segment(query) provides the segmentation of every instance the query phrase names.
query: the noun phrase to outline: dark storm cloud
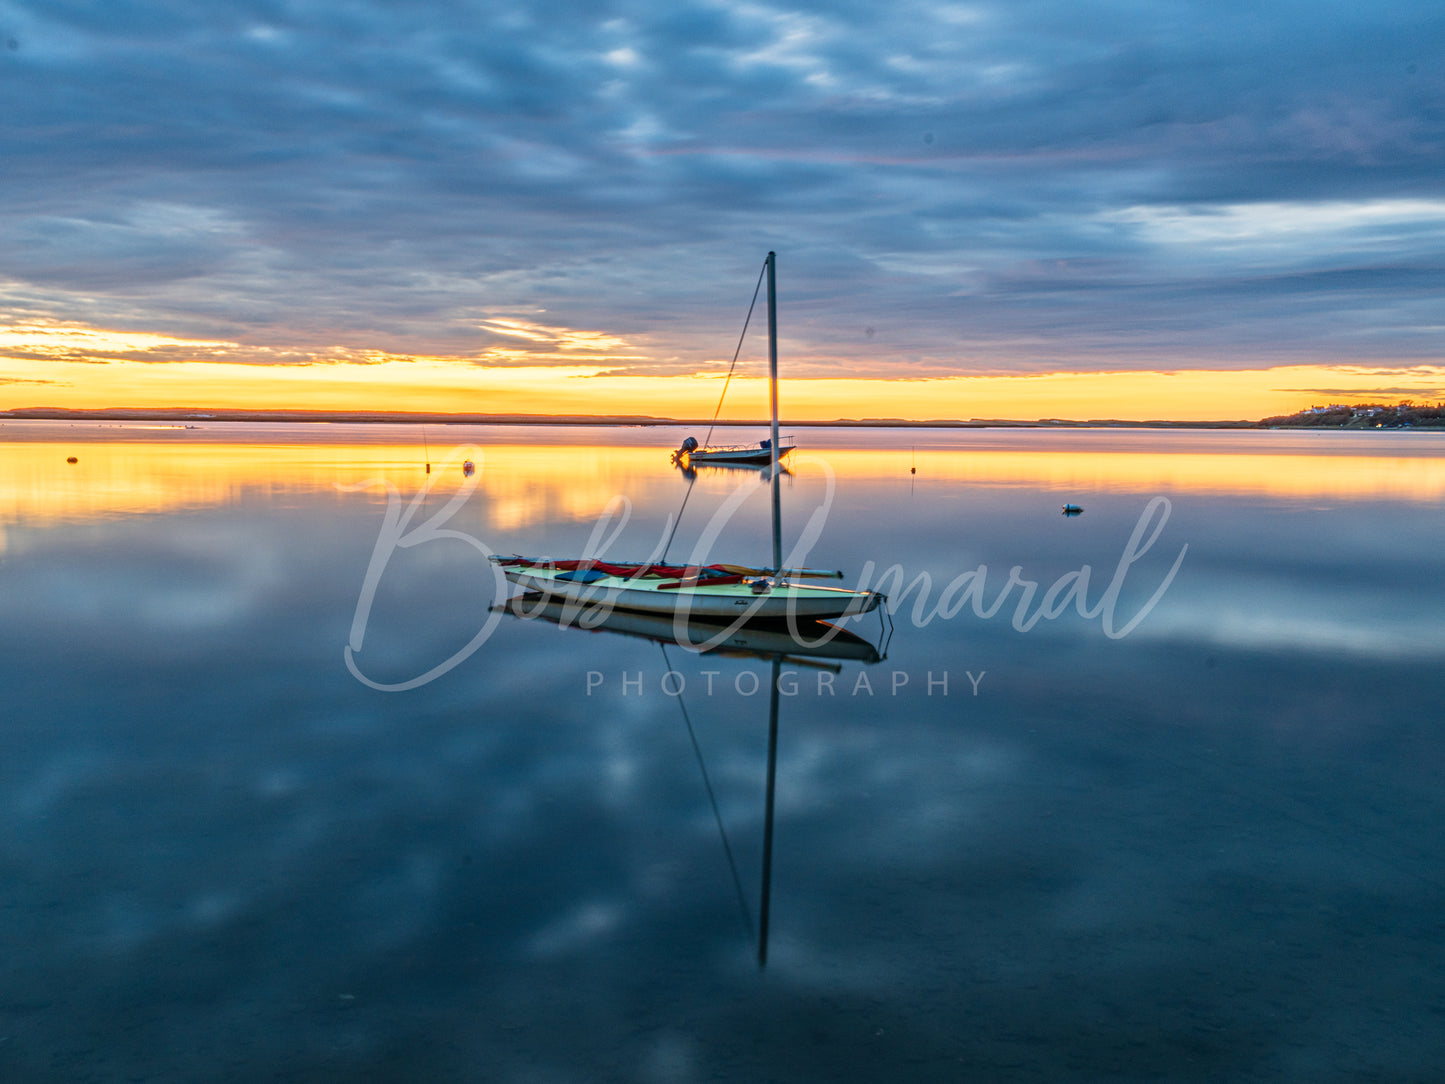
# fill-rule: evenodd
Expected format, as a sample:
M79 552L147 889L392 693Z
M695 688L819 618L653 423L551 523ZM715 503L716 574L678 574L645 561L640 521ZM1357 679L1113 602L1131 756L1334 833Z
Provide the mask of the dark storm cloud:
M728 353L763 251L780 251L787 308L784 335L818 359L812 370L924 375L956 371L1332 361L1436 358L1445 210L1438 164L1445 141L1445 14L1435 4L1273 4L1260 9L1189 3L807 5L477 4L441 0L398 7L276 0L211 7L169 3L12 3L0 3L0 140L0 305L7 311L266 346L472 355L494 345L479 321L505 312L648 343L656 371Z

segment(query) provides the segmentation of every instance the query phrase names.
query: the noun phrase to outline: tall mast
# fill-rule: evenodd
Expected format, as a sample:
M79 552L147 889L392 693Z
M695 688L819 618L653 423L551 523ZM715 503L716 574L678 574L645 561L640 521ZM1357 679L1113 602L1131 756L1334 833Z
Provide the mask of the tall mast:
M776 252L769 251L767 258L767 292L771 429L771 456L772 494L773 568L775 575L782 577L782 553L780 511L779 427L776 299Z

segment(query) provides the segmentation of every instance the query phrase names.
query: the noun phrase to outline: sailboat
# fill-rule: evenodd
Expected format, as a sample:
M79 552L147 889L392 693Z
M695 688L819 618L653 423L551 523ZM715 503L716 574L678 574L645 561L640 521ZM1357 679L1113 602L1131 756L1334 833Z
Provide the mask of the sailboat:
M594 607L673 615L681 619L744 620L840 618L873 611L885 597L878 592L841 588L807 581L823 578L843 578L840 571L783 568L780 516L781 443L779 439L776 295L776 254L770 251L766 260L771 438L766 444L772 485L772 564L767 569L737 564L671 565L648 562L617 563L591 559L560 560L514 556L492 556L507 580L530 592Z

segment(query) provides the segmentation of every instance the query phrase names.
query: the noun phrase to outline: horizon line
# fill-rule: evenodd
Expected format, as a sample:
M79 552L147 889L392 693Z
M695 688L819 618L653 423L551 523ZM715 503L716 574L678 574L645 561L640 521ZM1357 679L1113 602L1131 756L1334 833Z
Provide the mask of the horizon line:
M770 419L714 419L621 414L548 414L348 410L288 408L123 407L87 408L53 407L19 407L0 410L0 420L218 421L329 422L376 424L613 425L648 427L678 426L767 427ZM1053 418L1033 419L983 418L958 419L840 418L829 420L780 420L780 425L795 427L922 428L976 428L999 427L1031 428L1104 426L1201 428L1256 427L1261 423L1254 419L1189 420L1100 418L1092 419Z

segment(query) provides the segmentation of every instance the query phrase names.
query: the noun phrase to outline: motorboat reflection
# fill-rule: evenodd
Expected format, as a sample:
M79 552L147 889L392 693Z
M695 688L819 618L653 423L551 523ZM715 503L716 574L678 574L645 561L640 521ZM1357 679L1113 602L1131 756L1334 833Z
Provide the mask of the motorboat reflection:
M743 471L752 471L758 473L760 482L765 483L771 480L772 476L771 464L767 463L716 461L699 461L674 453L672 461L682 476L689 481L694 481L702 473L735 473ZM793 472L785 465L780 462L777 467L777 475L791 477Z

